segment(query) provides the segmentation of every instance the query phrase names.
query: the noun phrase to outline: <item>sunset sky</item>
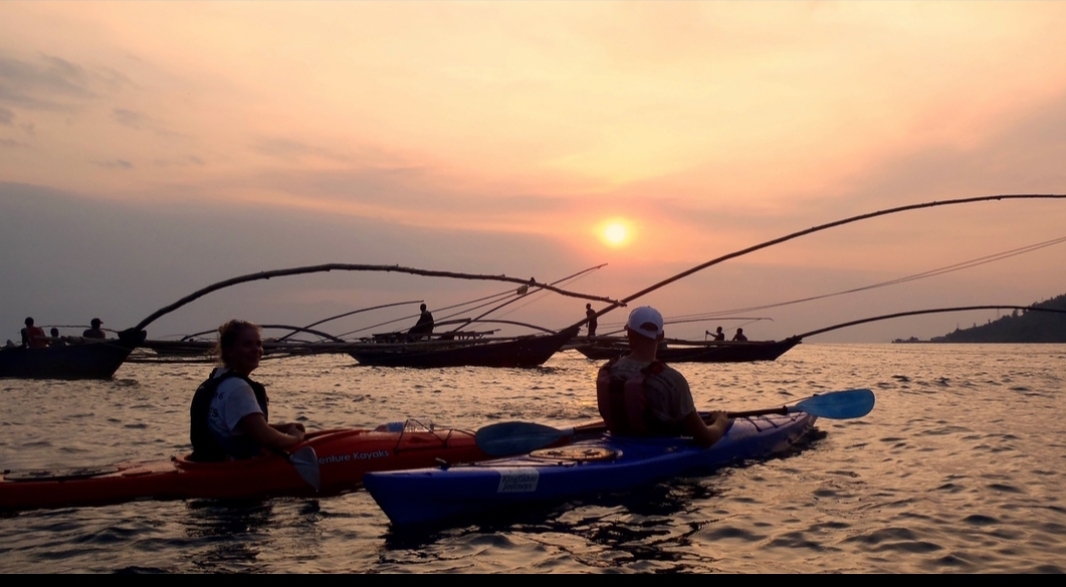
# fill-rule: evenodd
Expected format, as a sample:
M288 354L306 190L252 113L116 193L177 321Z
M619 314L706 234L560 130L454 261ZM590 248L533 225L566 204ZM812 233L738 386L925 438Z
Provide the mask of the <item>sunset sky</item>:
M1066 194L1066 2L4 2L0 8L0 341L17 338L26 315L41 324L84 325L96 315L114 330L131 326L153 311L213 282L256 271L325 263L369 263L555 280L601 263L608 265L565 287L618 299L709 259L818 224L876 210L927 201L997 194ZM980 203L893 215L815 234L715 266L637 300L673 317L752 308L875 284L1066 237L1066 200ZM1065 245L1057 245L923 280L795 305L734 313L742 319L668 325L667 335L702 338L706 329L743 327L752 339L778 338L845 321L892 312L974 304L1027 304L1066 293ZM509 285L378 274L330 274L264 281L211 294L148 327L152 337L196 332L236 316L267 323L304 324L350 309L423 298L432 309L506 290ZM994 311L886 321L815 337L808 342L887 341L900 336L930 337L997 317ZM583 318L585 301L543 295L502 317L557 329ZM323 327L335 333L418 312L413 305ZM607 326L625 319L620 309L600 319Z

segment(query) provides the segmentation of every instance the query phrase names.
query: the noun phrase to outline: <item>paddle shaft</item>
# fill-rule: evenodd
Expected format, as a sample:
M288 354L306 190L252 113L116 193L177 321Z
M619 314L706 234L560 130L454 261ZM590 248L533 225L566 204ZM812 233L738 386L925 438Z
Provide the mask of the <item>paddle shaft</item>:
M601 434L607 430L606 424L602 422L597 422L574 427L570 429L561 430L561 436L579 436L597 434ZM776 414L786 415L790 413L786 405L781 407L737 412L727 412L727 417L732 418L740 418ZM710 420L710 412L701 412L700 415L706 421Z
M602 421L560 430L546 425L524 422L506 422L490 425L477 431L475 438L479 447L492 456L503 456L528 452L568 439L573 441L603 434L608 428ZM775 414L784 415L800 412L829 419L848 419L862 417L871 411L875 403L875 397L870 389L854 389L817 394L790 405L773 408L725 413L728 418L741 418ZM700 416L706 421L710 418L711 412L701 412Z

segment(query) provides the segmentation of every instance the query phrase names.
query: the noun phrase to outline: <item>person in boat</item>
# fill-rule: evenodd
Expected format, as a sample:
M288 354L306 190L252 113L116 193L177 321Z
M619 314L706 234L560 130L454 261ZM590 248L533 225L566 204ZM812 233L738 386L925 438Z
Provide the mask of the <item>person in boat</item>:
M54 347L57 346L67 346L67 341L61 338L58 328L52 327L49 332L50 338L49 345Z
M725 341L725 335L722 327L718 326L715 332L713 340L717 342L721 341Z
M588 331L586 337L591 338L595 336L598 325L596 312L592 308L590 303L586 303L586 322Z
M742 328L738 328L732 340L733 341L744 342L748 340L744 334Z
M91 321L91 328L83 331L82 336L83 338L98 339L106 339L106 333L101 329L102 321L98 318L93 318Z
M659 343L664 337L662 314L650 306L635 308L630 314L625 328L631 352L602 366L597 377L597 401L599 411L611 433L626 436L691 436L699 446L709 447L719 440L728 428L729 422L724 412L711 412L710 425L705 423L695 407L688 383L683 374L655 359Z
M193 445L192 461L215 461L250 458L262 454L264 449L288 450L304 440L305 427L298 423L268 424L268 399L264 385L251 379L250 375L259 365L263 352L260 328L255 324L241 320L231 320L219 327L218 350L221 366L215 369L196 391L191 404L191 441Z
M427 305L423 303L420 307L421 314L417 322L408 332L408 340L416 340L427 337L432 334L434 327L434 319L432 315L427 309Z
M27 317L24 322L25 326L20 332L22 340L22 347L27 348L44 348L48 346L46 334L42 328L34 325L35 323L33 317Z

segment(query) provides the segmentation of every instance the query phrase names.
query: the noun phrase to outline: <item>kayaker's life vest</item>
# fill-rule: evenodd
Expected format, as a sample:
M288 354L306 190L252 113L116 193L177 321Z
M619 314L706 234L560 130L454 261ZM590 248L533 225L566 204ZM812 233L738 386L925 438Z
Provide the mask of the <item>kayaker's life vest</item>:
M253 391L258 405L266 419L268 412L268 399L265 387L246 376L230 371L219 377L210 377L201 384L196 391L192 400L190 418L191 426L190 433L193 450L190 460L199 461L223 461L230 457L239 458L248 458L258 455L261 447L252 439L246 435L220 440L211 429L208 418L211 404L220 384L231 377L237 377L249 384Z
M667 367L663 362L655 361L630 378L612 377L610 369L619 359L615 359L601 367L597 379L597 391L598 409L609 431L615 434L625 436L640 436L657 435L663 433L663 425L652 418L648 409L645 387L646 376L660 373Z

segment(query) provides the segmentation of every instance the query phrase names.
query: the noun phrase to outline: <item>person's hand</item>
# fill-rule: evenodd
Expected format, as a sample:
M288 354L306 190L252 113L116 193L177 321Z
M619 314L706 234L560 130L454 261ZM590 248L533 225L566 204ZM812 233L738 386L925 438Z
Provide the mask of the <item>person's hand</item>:
M729 419L725 411L712 411L708 419L709 421L708 428L714 428L724 432L728 424Z
M281 432L298 438L302 440L306 432L305 427L299 423L287 423L277 427L277 429Z

